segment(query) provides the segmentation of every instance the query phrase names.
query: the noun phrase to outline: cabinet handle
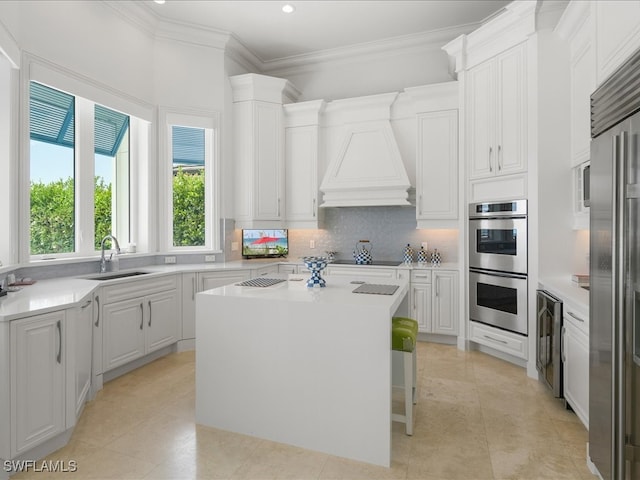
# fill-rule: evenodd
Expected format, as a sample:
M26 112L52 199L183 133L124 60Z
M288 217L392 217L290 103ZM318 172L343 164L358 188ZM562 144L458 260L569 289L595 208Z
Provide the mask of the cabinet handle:
M140 305L141 313L141 317L140 330L144 329L143 328L144 319L143 321L144 314L143 307L143 303L141 301Z
M497 166L499 171L501 171L502 166L501 165L501 145L498 145L497 160Z
M489 166L490 172L493 172L492 163L492 152L493 150L491 146L489 148Z
M487 335L483 335L484 338L497 342L504 344L508 344L508 342L503 340L497 339Z
M436 279L436 288L435 295L436 297L439 296L439 282L440 278L438 276Z
M57 364L61 364L62 344L61 320L57 320L57 327L59 339L59 344L58 353L56 358Z
M95 301L96 299L97 309L97 314L96 318L95 327L97 327L99 326L100 316L100 303L99 296L96 296Z
M92 303L92 300L90 299L80 308L84 310L85 309Z
M413 309L414 311L417 310L416 300L417 296L416 294L416 290L414 287L413 294Z
M152 319L152 304L150 300L148 301L149 311L149 317L148 326L151 327Z
M279 197L277 200L277 216L280 217L281 205L281 201Z
M576 320L580 322L584 323L584 320L576 315L572 312L571 311L567 311L567 314Z
M419 208L419 214L421 217L422 213L422 202L423 196L421 193L419 196L419 200L418 204Z
M195 282L196 284L195 277L196 276L192 277L192 300L195 300L196 287Z
M561 362L566 363L565 349L565 345L566 329L564 325L561 330L561 341L560 350Z
M313 218L317 217L316 216L316 198L313 198L313 203L312 210Z

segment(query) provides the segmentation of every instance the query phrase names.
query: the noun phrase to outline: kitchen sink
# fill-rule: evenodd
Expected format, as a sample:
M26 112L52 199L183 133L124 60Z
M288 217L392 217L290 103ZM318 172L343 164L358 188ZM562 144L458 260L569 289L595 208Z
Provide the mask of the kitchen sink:
M145 275L151 272L135 271L131 271L129 272L115 272L103 273L90 277L83 277L90 280L110 280L114 279Z

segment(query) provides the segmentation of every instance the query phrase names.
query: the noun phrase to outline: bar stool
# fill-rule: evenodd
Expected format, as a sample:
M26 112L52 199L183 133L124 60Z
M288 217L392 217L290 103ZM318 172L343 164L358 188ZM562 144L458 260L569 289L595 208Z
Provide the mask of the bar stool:
M416 402L416 339L418 331L418 325L417 321L409 318L401 317L392 317L392 350L401 354L403 366L405 411L404 415L392 413L391 417L393 421L405 423L407 435L413 435L413 406Z

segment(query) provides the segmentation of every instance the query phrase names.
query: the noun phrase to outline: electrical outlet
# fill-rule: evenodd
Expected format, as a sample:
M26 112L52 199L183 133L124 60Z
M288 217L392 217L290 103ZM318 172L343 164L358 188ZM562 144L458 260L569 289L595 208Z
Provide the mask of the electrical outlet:
M176 262L176 257L174 256L165 256L164 258L165 264L175 264Z
M239 248L239 243L237 242L232 242L231 245L231 250L233 251L237 251Z
M205 262L215 262L215 255L205 255Z
M315 240L310 240L309 244L309 248L314 249L315 247Z
M428 250L428 242L421 242L421 246L426 250Z

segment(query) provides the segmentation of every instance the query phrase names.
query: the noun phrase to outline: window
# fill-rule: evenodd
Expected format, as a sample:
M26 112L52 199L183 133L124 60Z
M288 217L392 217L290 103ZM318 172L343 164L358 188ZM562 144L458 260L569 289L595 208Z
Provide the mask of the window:
M164 240L167 250L182 251L190 251L213 250L218 248L217 231L218 216L216 206L217 190L215 186L216 174L216 150L215 139L217 120L215 116L187 115L160 111L166 125L166 148L167 166L165 171L166 199L164 203L166 207L165 219L167 236Z
M30 255L40 255L90 253L100 249L101 238L112 232L123 245L130 241L130 144L130 116L31 80L29 109L30 131Z
M205 223L205 194L206 190L205 179L205 129L177 126L173 125L172 130L172 154L173 228L173 247L192 246L201 247L206 245L205 238L206 234Z

